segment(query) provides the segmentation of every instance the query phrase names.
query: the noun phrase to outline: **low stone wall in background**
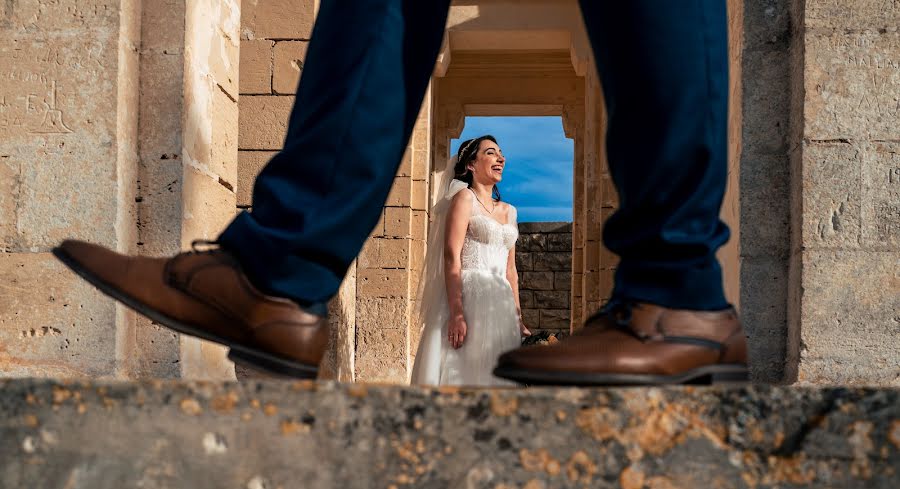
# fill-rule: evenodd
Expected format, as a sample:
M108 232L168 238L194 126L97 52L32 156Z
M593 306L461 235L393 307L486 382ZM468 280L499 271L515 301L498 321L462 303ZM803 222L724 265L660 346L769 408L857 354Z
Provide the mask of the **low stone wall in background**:
M572 250L572 224L568 222L525 222L518 225L520 236L516 246L516 263L519 274L519 292L523 321L533 331L558 330L570 330L570 305Z

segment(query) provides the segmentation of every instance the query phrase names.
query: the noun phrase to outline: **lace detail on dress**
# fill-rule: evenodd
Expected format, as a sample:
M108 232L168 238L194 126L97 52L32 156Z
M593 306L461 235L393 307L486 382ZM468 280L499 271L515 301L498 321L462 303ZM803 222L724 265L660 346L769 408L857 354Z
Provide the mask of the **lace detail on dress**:
M474 269L487 270L505 275L509 251L515 244L518 237L515 208L510 206L508 223L502 224L482 211L475 201L461 253L461 269L466 270Z

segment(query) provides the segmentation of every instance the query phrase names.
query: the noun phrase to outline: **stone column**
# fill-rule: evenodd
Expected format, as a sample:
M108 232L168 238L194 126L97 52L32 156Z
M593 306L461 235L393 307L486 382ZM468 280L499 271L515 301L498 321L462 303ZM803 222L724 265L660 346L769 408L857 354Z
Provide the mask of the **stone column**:
M127 375L135 315L106 298L59 264L49 251L63 239L73 237L99 243L122 252L135 251L134 205L137 167L139 3L114 0L35 0L24 2L4 2L0 9L0 275L4 276L0 292L0 373L13 376L112 377Z
M236 206L238 123L238 84L240 9L239 0L213 0L193 1L173 0L165 3L149 2L144 3L142 26L143 42L141 47L140 168L138 186L138 251L150 255L169 255L188 248L194 239L213 240L234 215ZM177 376L202 379L228 379L234 377L233 366L225 357L225 349L213 344L186 337L179 337L141 317L135 336L134 374L138 376Z
M795 151L791 155L793 202L789 351L798 351L797 380L803 383L826 383L899 385L900 381L900 354L898 350L900 297L900 130L897 123L900 113L900 4L893 2L819 0L796 3L793 24L801 29L794 47L794 69L802 72L802 83L794 84L793 105Z

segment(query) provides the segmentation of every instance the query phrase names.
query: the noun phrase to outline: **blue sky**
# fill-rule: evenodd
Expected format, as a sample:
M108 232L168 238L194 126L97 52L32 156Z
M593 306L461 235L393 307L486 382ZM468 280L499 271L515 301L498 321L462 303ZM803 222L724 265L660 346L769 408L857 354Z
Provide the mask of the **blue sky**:
M572 221L574 141L565 138L561 117L467 117L461 139L451 141L451 152L455 155L460 142L486 134L494 135L507 161L502 180L499 185L503 200L511 203L518 209L518 222L551 221Z

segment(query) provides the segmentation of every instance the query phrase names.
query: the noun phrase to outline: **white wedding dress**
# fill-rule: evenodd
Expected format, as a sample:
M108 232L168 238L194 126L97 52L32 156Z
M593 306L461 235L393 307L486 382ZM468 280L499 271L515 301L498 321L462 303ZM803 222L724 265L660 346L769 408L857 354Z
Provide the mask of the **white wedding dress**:
M508 223L503 224L487 214L464 183L454 179L444 199L436 205L433 214L439 214L432 225L433 235L429 236L429 246L425 272L420 285L421 311L420 315L421 337L412 375L412 383L430 385L463 385L478 386L515 384L493 376L492 371L500 354L520 346L521 339L512 287L506 278L507 258L518 237L515 208L510 206ZM447 319L449 315L442 261L444 215L450 200L459 191L465 191L474 204L461 253L462 302L468 330L462 347L458 349L451 348L448 338Z

